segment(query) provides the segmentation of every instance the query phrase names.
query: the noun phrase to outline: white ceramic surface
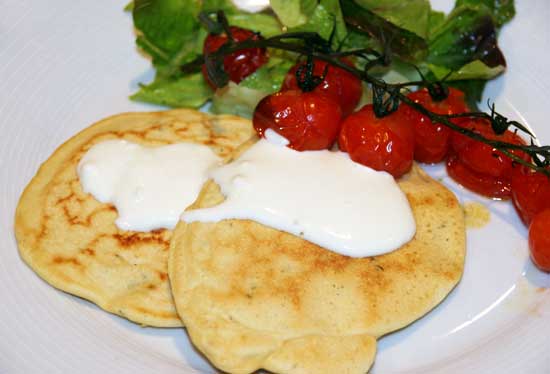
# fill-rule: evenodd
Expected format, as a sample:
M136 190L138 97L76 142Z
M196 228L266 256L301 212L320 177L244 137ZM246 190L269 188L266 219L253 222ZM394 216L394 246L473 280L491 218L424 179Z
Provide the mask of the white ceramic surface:
M181 373L212 372L212 368L191 347L183 330L143 328L102 311L90 303L55 290L35 275L19 258L13 233L13 214L20 194L41 163L61 143L79 130L104 116L130 110L149 110L154 107L130 102L127 98L139 82L152 79L149 63L134 47L130 16L122 11L126 0L112 1L56 0L52 1L0 0L0 328L0 373ZM431 313L406 329L381 339L374 374L455 373L550 374L550 276L537 271L528 261L526 232L508 203L489 201L465 192L448 179L440 167L430 167L428 171L456 191L462 201L478 200L488 204L492 212L490 224L482 229L468 231L468 252L464 278L448 298ZM550 130L548 126L550 78L547 74L550 63L550 3L546 0L517 1L518 17L502 31L501 44L510 65L505 76L490 84L485 96L495 100L500 111L529 123L544 142L550 142ZM449 0L433 2L439 9L449 9Z

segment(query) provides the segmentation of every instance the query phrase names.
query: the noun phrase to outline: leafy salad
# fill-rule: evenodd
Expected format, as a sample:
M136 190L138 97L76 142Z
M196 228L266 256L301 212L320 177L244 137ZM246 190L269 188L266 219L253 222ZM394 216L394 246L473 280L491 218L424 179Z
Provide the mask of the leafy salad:
M296 54L269 49L269 62L237 84L232 82L225 88L214 91L200 72L184 73L180 67L201 55L208 32L199 20L200 12L224 11L230 24L259 32L266 37L293 31L314 31L341 50L371 48L391 56L392 64L387 68L380 67L375 73L391 82L418 79L419 75L434 80L445 79L447 83L464 91L470 105L474 106L479 101L486 82L504 71L506 63L497 43L497 36L501 27L513 18L515 12L513 0L457 0L453 10L447 15L432 9L429 0L270 0L270 8L258 13L249 13L239 9L229 0L135 0L127 6L132 13L137 35L136 43L140 49L150 56L157 75L152 83L141 85L140 90L131 96L133 100L175 107L198 108L211 101L210 110L215 113L230 113L250 117L260 98L279 90L285 75L298 58Z

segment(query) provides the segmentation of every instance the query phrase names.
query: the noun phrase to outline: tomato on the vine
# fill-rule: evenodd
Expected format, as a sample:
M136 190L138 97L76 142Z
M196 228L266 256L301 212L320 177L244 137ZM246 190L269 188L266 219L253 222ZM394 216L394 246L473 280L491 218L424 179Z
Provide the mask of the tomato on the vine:
M340 127L342 115L340 107L330 96L313 92L304 92L297 90L286 90L267 96L258 103L253 115L253 125L256 131L260 136L264 136L266 130L271 129L286 138L289 142L289 147L299 151L308 150L317 150L330 148L335 141Z
M550 178L543 174L535 171L526 167L521 166L513 169L511 185L512 191L512 201L520 217L525 224L529 225L534 216L543 210L550 209Z
M541 270L546 272L550 272L550 209L546 209L535 215L529 227L529 242L530 256L535 265Z
M403 112L400 108L395 112L385 117L377 118L373 110L373 104L364 107L347 117L342 124L339 139L339 145L341 150L348 152L352 160L379 171L386 171L397 178L410 170L413 161L414 139L411 127L407 123Z
M356 107L362 95L362 85L360 79L344 69L333 66L322 60L313 60L314 64L313 75L321 77L326 73L323 80L312 92L323 93L330 95L340 104L344 116L349 115ZM306 61L293 66L286 75L281 90L291 90L298 89L298 84L296 74L299 68L305 67ZM342 59L343 62L353 67L353 63L347 59Z
M452 130L441 124L432 122L428 117L405 105L403 105L407 114L409 122L413 128L415 137L414 156L415 160L425 163L436 163L442 161L448 153L449 147L449 142ZM469 111L464 99L464 95L462 91L450 87L448 97L440 101L434 101L431 97L427 89L422 89L407 95L410 99L431 111L438 114L455 114Z
M234 52L224 57L223 64L225 72L228 74L231 81L238 83L251 74L268 61L268 56L265 48L251 48ZM220 34L209 34L206 38L203 45L203 54L212 53L216 51L229 40L229 36L225 33ZM233 40L239 42L247 40L260 40L261 36L253 31L234 26L230 26L231 36ZM212 88L217 88L210 80L206 71L204 64L202 68L203 75Z
M511 196L511 182L514 165L512 159L489 145L473 139L465 135L456 132L451 135L451 154L447 162L447 171L451 177L468 189L489 197L506 199ZM460 122L460 126L467 128L489 139L520 145L526 144L519 136L508 130L502 135L496 135L492 129L489 120L479 118L477 119L465 119ZM512 153L526 160L530 159L523 153L514 149Z

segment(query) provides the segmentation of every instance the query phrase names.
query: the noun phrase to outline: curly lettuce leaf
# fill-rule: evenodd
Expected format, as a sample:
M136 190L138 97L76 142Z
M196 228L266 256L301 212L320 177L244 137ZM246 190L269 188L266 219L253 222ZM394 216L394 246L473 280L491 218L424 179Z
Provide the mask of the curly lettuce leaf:
M150 84L146 85L141 85L141 89L131 97L132 100L145 102L172 107L180 107L199 108L207 102L213 95L213 91L205 81L200 72L173 79L158 77Z

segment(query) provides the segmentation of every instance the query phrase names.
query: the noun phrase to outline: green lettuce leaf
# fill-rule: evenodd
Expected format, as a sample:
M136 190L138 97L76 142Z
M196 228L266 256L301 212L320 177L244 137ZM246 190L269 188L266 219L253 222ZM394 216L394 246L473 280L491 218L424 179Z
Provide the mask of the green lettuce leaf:
M359 5L352 0L341 0L340 3L344 19L349 29L362 34L378 43L378 49L382 50L385 47L389 48L392 54L406 61L415 62L421 61L426 57L428 48L427 44L425 39L417 34L406 29L400 27L381 17L372 11ZM360 49L363 46L357 45Z
M334 47L336 47L345 40L348 34L338 0L321 0L319 4L315 8L313 12L308 19L307 22L297 27L291 28L288 31L304 31L317 32L320 36L326 40L330 38L333 32L335 37L334 42Z
M230 25L236 26L253 30L256 32L260 32L264 37L269 37L282 33L282 26L275 17L269 14L259 13L253 13L237 12L232 14L228 14L227 17Z
M428 35L433 35L439 27L445 23L446 17L445 13L443 12L436 11L432 10L430 13L429 18Z
M294 61L280 57L276 57L272 56L267 64L261 67L252 74L244 79L240 84L242 86L262 91L269 94L279 90L281 86L286 74L294 64Z
M428 63L456 70L473 61L479 60L491 68L501 65L506 66L504 56L498 47L496 29L491 16L487 11L463 6L454 10L447 18L444 24L438 27L434 35L430 35L429 46L429 54L427 58Z
M201 29L196 17L200 10L200 2L193 0L134 0L133 19L138 35L136 42L141 49L151 56L158 75L163 77L174 76L179 76L179 66L193 59L196 55L201 53L202 41L206 35Z
M202 0L201 12L202 11L210 13L216 12L220 10L225 12L227 16L229 14L234 14L240 12L240 11L231 1L227 0Z
M283 25L290 27L296 27L306 23L313 13L317 5L317 0L270 0L270 5L273 11L277 16Z
M182 48L186 47L184 41L186 37L198 30L199 26L197 18L201 8L199 1L191 0L134 0L133 17L134 25L150 44L155 46L158 50L168 58L179 54Z
M431 8L428 0L356 0L357 5L371 12L390 23L399 28L413 33L424 39L428 37L429 21L429 17Z
M455 5L455 9L462 6L468 6L472 8L484 8L489 11L497 27L501 27L508 22L514 17L515 13L515 8L513 0L457 0Z
M447 80L465 80L478 79L489 80L504 72L505 68L503 65L498 65L491 68L479 60L475 60L454 71L450 69L440 66L428 64L428 67L435 76L438 81L446 77Z
M506 62L502 53L497 44L497 29L489 9L484 6L472 6L464 4L454 9L446 19L444 23L440 23L435 29L429 40L429 54L426 60L426 65L436 79L446 78L450 85L454 86L464 91L469 105L474 108L481 98L486 81L495 77L505 71Z
M183 107L198 108L205 104L213 95L213 91L205 81L200 72L173 79L161 78L157 77L154 82L148 85L141 85L141 89L131 97L132 100L145 102L174 107Z
M227 86L217 90L212 99L212 104L209 110L213 113L222 114L220 113L237 115L246 118L251 118L254 110L260 100L268 94L263 91L247 87L240 84L238 85L230 81Z
M294 63L291 59L273 56L268 63L246 78L238 85L232 82L229 83L227 87L217 90L212 102L211 111L215 113L227 113L239 115L244 117L251 118L255 107L262 98L272 93L279 91L286 74Z

